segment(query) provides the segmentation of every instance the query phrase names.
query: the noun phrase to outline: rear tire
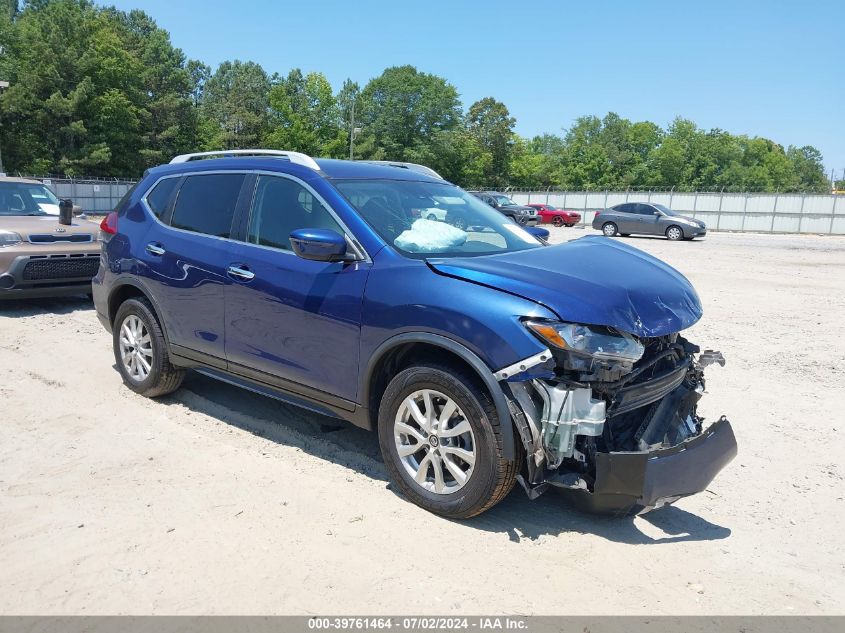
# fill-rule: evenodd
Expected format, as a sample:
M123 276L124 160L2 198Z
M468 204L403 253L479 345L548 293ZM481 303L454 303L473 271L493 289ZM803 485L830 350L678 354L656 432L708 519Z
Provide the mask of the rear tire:
M138 297L128 299L121 304L115 317L113 331L113 347L116 363L126 386L136 393L151 398L166 395L178 389L184 379L184 370L170 364L168 348L163 332L147 298Z
M407 498L426 510L448 518L463 519L480 514L500 502L513 488L520 465L520 458L508 462L503 456L501 425L491 398L471 377L448 367L418 365L401 371L388 385L379 407L378 426L379 443L390 480ZM451 413L443 417L447 407Z
M602 225L602 230L603 234L607 237L615 237L618 233L618 228L616 224L612 222L608 222Z
M665 234L667 238L671 241L678 241L684 239L683 231L680 227L676 225L672 225L667 228Z

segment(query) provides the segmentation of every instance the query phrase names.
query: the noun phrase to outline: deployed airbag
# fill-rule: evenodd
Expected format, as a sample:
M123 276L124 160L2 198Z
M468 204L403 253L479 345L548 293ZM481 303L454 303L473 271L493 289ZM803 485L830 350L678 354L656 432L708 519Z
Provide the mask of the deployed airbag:
M422 218L417 220L412 224L411 229L403 231L393 242L397 247L407 251L431 253L447 251L452 248L463 245L467 239L467 233L455 227L445 223Z

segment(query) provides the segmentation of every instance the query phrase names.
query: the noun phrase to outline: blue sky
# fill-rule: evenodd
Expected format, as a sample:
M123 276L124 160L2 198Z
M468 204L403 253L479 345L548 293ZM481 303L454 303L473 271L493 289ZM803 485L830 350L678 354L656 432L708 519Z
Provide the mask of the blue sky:
M270 0L116 0L120 9L140 8L147 11L189 57L201 59L213 67L225 59L253 60L270 72L287 73L292 67L323 72L337 89L348 76L363 85L387 66L409 64L444 77L457 87L465 106L487 95L503 101L517 119L517 131L526 137L543 132L560 132L581 115L613 111L633 120L650 120L664 126L678 115L695 120L701 127L768 137L784 145L813 145L822 151L828 170L845 171L845 38L842 2L829 1L634 1L487 1Z

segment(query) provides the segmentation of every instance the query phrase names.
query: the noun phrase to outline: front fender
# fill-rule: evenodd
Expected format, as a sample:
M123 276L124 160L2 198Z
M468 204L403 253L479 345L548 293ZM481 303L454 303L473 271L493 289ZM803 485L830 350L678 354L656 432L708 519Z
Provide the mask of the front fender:
M474 368L492 395L500 420L509 420L511 416L501 387L494 376L496 371L542 352L547 348L523 326L522 321L524 317L554 319L554 314L539 304L498 290L436 273L424 261L402 258L386 250L386 257L377 256L365 290L362 324L358 401L366 407L372 373L382 356L396 346L411 342L426 343L440 347L457 355ZM512 425L503 424L503 439L506 458L512 459L514 455Z

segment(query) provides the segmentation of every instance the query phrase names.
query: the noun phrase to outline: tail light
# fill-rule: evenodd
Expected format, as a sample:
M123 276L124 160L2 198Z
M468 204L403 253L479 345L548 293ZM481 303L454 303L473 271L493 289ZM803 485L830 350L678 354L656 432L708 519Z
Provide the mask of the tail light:
M598 217L601 213L601 211L596 211L595 213L595 217Z
M108 214L102 221L100 224L100 230L104 233L109 235L113 235L117 233L118 223L118 216L117 212L113 211Z

